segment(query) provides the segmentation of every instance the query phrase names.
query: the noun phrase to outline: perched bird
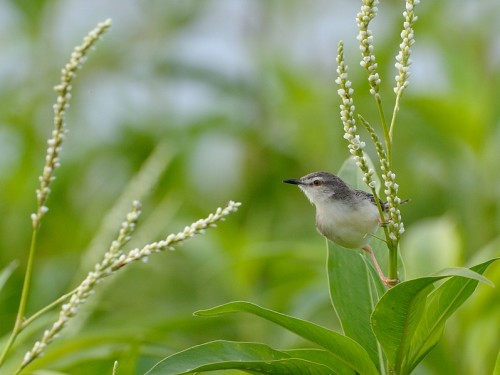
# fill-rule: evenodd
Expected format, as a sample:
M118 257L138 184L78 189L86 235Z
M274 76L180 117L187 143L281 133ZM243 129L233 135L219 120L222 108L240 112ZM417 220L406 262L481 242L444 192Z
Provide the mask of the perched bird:
M378 227L383 224L380 219L378 208L373 195L369 193L351 188L339 177L327 172L313 172L302 177L283 180L284 183L297 185L316 208L316 226L319 232L329 240L343 247L351 249L358 248L362 249L369 254L381 279L386 286L390 286L392 281L385 277L379 266L372 249L368 244ZM388 208L386 203L380 202L384 211Z

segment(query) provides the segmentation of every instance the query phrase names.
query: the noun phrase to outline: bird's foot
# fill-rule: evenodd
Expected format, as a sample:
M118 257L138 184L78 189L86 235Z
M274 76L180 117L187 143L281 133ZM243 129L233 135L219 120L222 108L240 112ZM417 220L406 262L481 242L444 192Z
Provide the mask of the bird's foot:
M385 277L381 277L381 279L383 283L387 288L391 288L398 284L401 281L398 279L393 279L383 276Z

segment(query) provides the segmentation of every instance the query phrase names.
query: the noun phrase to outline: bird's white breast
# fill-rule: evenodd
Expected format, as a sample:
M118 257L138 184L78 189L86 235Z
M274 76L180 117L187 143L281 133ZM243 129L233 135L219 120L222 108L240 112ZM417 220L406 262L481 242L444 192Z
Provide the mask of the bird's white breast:
M361 248L369 242L373 234L377 229L379 225L379 215L377 207L367 200L364 200L353 205L342 201L331 201L326 204L316 205L316 224L319 232L330 240L346 248Z

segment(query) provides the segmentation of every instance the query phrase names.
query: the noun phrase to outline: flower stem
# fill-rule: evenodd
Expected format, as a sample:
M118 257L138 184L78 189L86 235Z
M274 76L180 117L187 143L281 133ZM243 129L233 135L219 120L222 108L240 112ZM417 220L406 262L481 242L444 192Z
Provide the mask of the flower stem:
M402 92L399 92L396 97L391 122L387 136L389 139L392 144L392 140L394 131L394 126L399 109L400 100ZM384 131L387 130L385 126Z
M76 72L84 62L87 53L104 32L111 26L111 20L108 19L100 24L85 37L82 44L76 47L71 56L69 63L65 65L61 72L61 83L54 88L58 95L54 108L54 122L55 128L52 133L52 137L48 141L48 147L42 174L39 179L40 181L40 187L36 190L37 204L37 211L31 215L32 225L32 235L27 264L20 301L15 323L10 336L0 356L0 367L4 362L8 353L13 345L17 337L27 324L40 315L36 314L25 322L25 314L33 270L34 260L36 251L37 235L41 222L42 218L47 211L46 202L49 196L50 190L50 186L54 179L53 173L59 166L59 157L66 130L64 118L70 97L71 84ZM47 310L42 309L41 314Z
M36 250L37 234L37 228L33 227L30 247L26 270L23 285L19 306L14 327L0 357L0 366L4 363L5 359L15 340L24 327L24 318L31 281L31 278L33 270L34 259Z
M398 246L390 245L389 248L389 272L388 276L390 280L389 281L393 286L399 283L398 274Z
M44 307L32 315L28 318L24 319L22 326L22 328L24 328L30 324L35 320L48 311L54 307L68 299L73 294L74 294L77 289L75 287L75 289L71 291L60 297L56 300Z
M391 122L391 126L388 127L387 123L383 109L380 95L375 95L375 99L379 114L380 120L382 126L386 148L386 152L387 160L391 167L391 160L392 140L392 130L393 122ZM394 120L394 114L393 117Z

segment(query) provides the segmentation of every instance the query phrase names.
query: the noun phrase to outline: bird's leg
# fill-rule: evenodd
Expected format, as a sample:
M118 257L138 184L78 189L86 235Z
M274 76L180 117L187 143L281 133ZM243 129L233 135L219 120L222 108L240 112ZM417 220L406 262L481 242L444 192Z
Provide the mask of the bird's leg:
M369 254L373 262L378 274L384 285L390 288L396 283L394 282L398 280L394 280L387 278L383 273L377 261L373 251L371 247L369 245L365 245L362 249Z

